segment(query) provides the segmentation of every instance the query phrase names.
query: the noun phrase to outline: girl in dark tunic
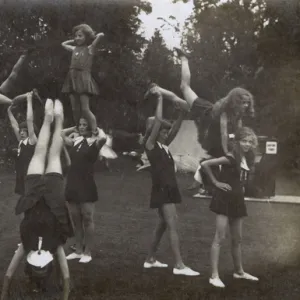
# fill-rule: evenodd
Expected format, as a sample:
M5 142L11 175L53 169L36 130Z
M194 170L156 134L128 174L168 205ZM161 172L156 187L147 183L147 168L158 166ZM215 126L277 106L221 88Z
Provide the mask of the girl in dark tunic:
M24 183L28 168L30 162L34 152L35 146L37 139L35 132L35 128L33 120L33 116L32 99L33 93L31 92L26 95L27 103L27 111L26 122L18 123L14 116L12 112L12 106L9 106L8 111L8 116L16 137L19 143L18 147L18 151L15 165L16 173L16 178L15 193L20 195L24 195L25 189Z
M188 267L184 265L180 252L176 221L177 216L175 203L181 203L181 198L176 179L174 161L167 147L175 137L181 125L184 116L181 114L177 121L172 125L171 129L165 127L161 127L162 121L162 111L163 99L157 88L156 93L158 100L155 119L152 129L145 146L148 158L151 165L152 185L150 208L157 209L159 218L159 222L155 232L154 239L147 258L144 264L144 268L161 267L167 267L167 265L160 262L155 259L156 252L161 239L168 227L171 245L175 259L175 265L173 269L173 274L177 275L196 276L200 274L194 271Z
M99 89L91 74L92 65L97 45L100 40L104 35L103 33L96 34L90 26L86 24L81 24L73 28L74 40L66 41L62 43L63 48L72 52L72 56L70 68L64 83L62 90L63 93L69 94L73 112L74 121L77 124L81 115L83 115L88 121L94 134L97 134L97 124L95 116L90 109L89 100L92 95L99 95Z
M23 256L26 255L25 273L36 283L38 288L44 288L52 269L52 263L55 255L56 256L62 273L64 282L63 289L63 300L67 300L69 293L69 272L63 246L67 239L73 235L73 229L69 213L65 202L62 170L60 157L63 144L61 133L64 118L62 105L60 101L56 99L54 107L52 99L47 99L45 106L45 114L44 121L37 142L34 154L29 165L25 182L25 193L19 200L16 210L16 215L24 213L24 217L20 225L20 229L21 243L15 254L7 271L2 291L1 300L7 299L8 289L11 278L16 270ZM54 118L55 120L55 127L50 147L48 152L48 144L51 136L50 129ZM47 160L47 165L45 168L46 158Z
M231 152L225 156L218 158L211 159L201 163L203 169L209 177L215 189L211 203L210 209L217 214L216 219L216 231L211 251L212 274L208 282L217 287L224 288L225 286L219 277L218 266L221 242L225 239L227 225L229 224L232 242L232 254L235 268L233 278L256 281L259 279L243 271L242 265L241 250L242 228L242 218L247 215L244 197L244 184L247 179L248 174L254 163L254 150L257 145L257 138L254 132L250 128L244 127L237 131ZM217 180L211 169L214 166L222 166L220 175Z
M67 260L78 259L82 263L89 263L92 259L91 252L91 248L93 240L94 228L93 214L94 214L95 203L98 199L97 189L94 178L94 165L98 158L99 152L106 141L106 137L102 134L93 135L86 119L80 118L78 128L74 127L62 130L62 136L67 146L72 147L70 150L70 154L71 164L68 171L65 195L72 213L75 229L76 251L67 256ZM78 130L80 136L73 139L68 136L74 131Z

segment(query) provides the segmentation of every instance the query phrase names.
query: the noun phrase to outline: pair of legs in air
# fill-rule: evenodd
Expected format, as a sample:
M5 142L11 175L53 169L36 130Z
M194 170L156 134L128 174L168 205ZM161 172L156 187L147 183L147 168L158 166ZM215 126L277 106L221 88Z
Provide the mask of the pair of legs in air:
M71 212L74 225L75 233L75 245L71 248L76 251L67 256L67 259L70 260L80 258L79 263L89 263L92 259L91 254L91 250L93 242L94 232L94 219L93 221L94 216L95 204L92 202L82 203L80 204L69 202L69 207Z
M44 121L40 131L34 154L29 165L27 175L42 175L50 173L55 173L62 174L62 170L60 156L63 144L63 141L61 137L61 132L63 128L64 115L63 114L63 107L60 101L56 100L54 105L52 99L47 99L45 106L45 112ZM1 296L1 300L7 299L8 293L8 289L11 278L16 270L25 253L23 245L21 243L15 254L6 273ZM63 287L63 300L67 300L69 295L69 270L63 246L62 245L57 248L56 255L63 277L64 286ZM55 123L55 127L52 139L52 143L48 152L48 146L51 134L50 129L53 119ZM48 159L47 166L45 169L45 164L47 156L47 151L48 153Z
M82 117L86 118L88 121L94 134L98 132L97 127L97 121L95 116L90 109L89 96L88 94L76 94L74 93L69 95L71 102L72 109L73 113L73 117L76 124L79 124L79 119Z
M168 203L170 204L165 204L161 207L158 210L159 221L155 230L154 235L153 241L150 247L148 255L144 264L144 268L154 268L152 267L164 268L169 266L156 260L155 256L159 245L164 233L168 230L169 237L172 250L175 260L175 264L173 270L173 274L177 275L196 276L201 273L194 271L188 267L184 264L181 256L180 249L178 233L177 224L177 216L176 207L174 203Z
M226 236L226 232L228 225L230 230L231 238L231 250L234 266L234 272L233 277L237 279L244 279L254 281L258 281L258 278L255 277L245 272L244 272L242 264L241 244L242 240L242 218L238 218L232 219L224 215L217 215L216 220L216 230L214 238L211 249L211 258L212 274L209 280L209 283L216 287L224 288L225 287L224 283L220 280L219 275L218 269L220 252L221 246Z
M3 104L8 104L8 105L12 104L12 100L7 96L12 94L16 88L16 87L18 80L19 74L24 66L27 60L28 56L27 54L22 54L24 55L21 55L17 62L14 66L10 74L6 80L1 84L0 89L0 103Z

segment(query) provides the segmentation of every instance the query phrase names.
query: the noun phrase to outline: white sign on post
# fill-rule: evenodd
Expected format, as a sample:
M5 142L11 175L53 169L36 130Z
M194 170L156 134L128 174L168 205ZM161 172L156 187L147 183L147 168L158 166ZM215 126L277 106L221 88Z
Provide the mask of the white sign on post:
M266 144L266 154L277 154L277 142L273 141L267 141Z

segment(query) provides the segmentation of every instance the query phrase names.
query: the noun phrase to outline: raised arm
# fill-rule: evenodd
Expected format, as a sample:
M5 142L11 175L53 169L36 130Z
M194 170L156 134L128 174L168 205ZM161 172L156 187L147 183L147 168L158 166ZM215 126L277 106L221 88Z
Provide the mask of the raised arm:
M201 167L202 167L204 171L208 176L213 185L218 188L225 191L229 191L232 189L231 188L228 184L224 183L218 181L214 175L212 170L211 167L215 166L226 165L230 164L230 161L225 156L223 157L210 159L205 161L201 163Z
M70 51L72 52L75 48L76 47L72 45L70 45L74 43L74 40L68 40L64 42L62 42L61 46L62 44L62 46L65 50Z
M63 151L65 158L67 167L69 167L71 164L71 160L67 149L66 146L63 146Z
M149 137L146 143L146 149L151 150L153 149L159 133L160 127L161 129L161 124L160 120L162 119L163 109L163 99L161 94L159 92L158 97L158 102L156 110L155 118L153 127Z
M220 117L220 127L221 139L221 143L225 156L228 152L228 118L226 113L224 112L223 112Z
M166 140L166 145L169 145L173 141L177 134L180 128L185 115L183 111L181 111L179 116L178 118L173 124L169 132L167 142Z
M73 140L68 136L72 133L76 131L76 126L72 126L74 127L67 128L62 130L61 135L62 139L63 137L64 143L68 146L73 146L74 143Z
M26 119L27 125L28 130L29 144L34 145L36 144L37 140L36 133L35 135L34 129L33 114L32 101L32 97L33 93L31 92L32 93L27 93L27 115Z
M92 43L93 44L89 45L89 51L91 55L92 53L92 56L95 52L95 50L99 42L104 35L103 33L98 33L96 36L96 37Z
M9 106L7 111L10 122L16 137L19 142L21 138L20 135L19 130L19 126L17 121L14 116L12 112L12 106Z
M98 134L97 135L93 135L93 136L96 140L96 144L98 149L99 149L100 152L100 150L106 142L107 138L107 137L103 130L98 127L97 130L98 130Z

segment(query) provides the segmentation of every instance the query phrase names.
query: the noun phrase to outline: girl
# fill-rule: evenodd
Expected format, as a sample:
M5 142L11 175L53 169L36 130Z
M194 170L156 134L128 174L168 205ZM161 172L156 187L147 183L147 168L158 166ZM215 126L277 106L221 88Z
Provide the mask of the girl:
M14 116L12 112L12 106L9 106L8 111L8 116L12 127L16 137L19 143L18 148L18 152L15 166L16 172L16 178L15 193L23 196L25 189L24 184L25 178L29 164L34 153L35 146L37 139L35 132L35 126L33 120L32 96L32 92L26 95L27 103L27 111L26 122L18 123Z
M181 60L182 67L181 74L181 89L185 100L178 97L172 92L159 88L160 91L164 97L180 105L182 109L190 112L191 116L194 120L198 130L198 140L205 151L200 160L226 155L228 151L229 136L235 133L238 128L242 127L242 117L254 117L254 109L253 98L250 92L242 88L237 87L231 90L226 97L222 98L214 104L208 101L198 97L196 93L191 89L190 84L191 77L187 55L182 50L175 48L176 51ZM200 183L200 191L205 192L203 189L203 181L201 176L199 167L195 174L195 180Z
M247 215L244 197L244 189L243 184L247 179L250 170L253 166L255 157L254 150L257 145L257 137L250 128L244 127L237 131L233 145L232 150L228 155L218 158L211 159L201 163L202 168L209 177L215 189L211 203L210 209L217 214L216 219L216 231L211 250L212 274L208 282L217 287L224 288L225 286L219 277L218 266L221 242L224 240L228 223L229 224L231 236L231 247L235 270L233 276L235 278L257 281L257 278L243 271L241 252L242 226L242 218ZM216 179L211 168L214 166L222 166L219 179Z
M161 95L157 89L156 93L158 101L155 120L152 129L145 146L147 155L151 165L152 185L150 208L157 209L159 218L158 226L155 231L154 239L150 248L148 256L144 264L144 268L161 267L167 267L167 265L156 260L155 255L161 239L167 228L169 229L169 235L172 249L175 259L175 265L173 269L173 274L177 275L196 276L200 274L192 270L183 263L179 247L179 243L176 220L177 217L175 204L181 202L181 196L177 184L174 163L172 156L167 147L175 137L179 130L183 119L183 114L181 114L177 121L172 125L171 129L161 125L163 101Z
M99 152L106 141L106 137L98 133L97 135L93 135L86 119L82 118L79 121L78 129L80 136L74 139L70 138L69 135L76 130L76 127L69 128L62 131L62 136L66 145L71 147L70 154L71 164L68 172L65 193L73 218L75 229L76 251L67 256L67 260L78 259L80 263L87 263L92 260L91 249L93 241L94 225L93 216L95 207L95 203L98 199L97 189L94 178L94 165L98 158Z
M75 36L74 40L66 41L62 43L63 48L72 52L72 56L70 68L61 92L69 94L72 107L74 120L77 125L81 114L88 120L94 134L98 134L97 127L97 121L90 109L89 102L90 96L99 94L99 89L91 74L92 63L98 41L105 35L102 33L95 34L91 27L85 24L81 24L73 28L73 33ZM71 45L75 43L75 46Z
M52 99L47 99L45 106L45 113L44 120L36 145L34 154L30 162L25 183L25 195L20 198L16 210L16 215L24 213L24 218L20 225L20 229L21 243L14 256L7 271L5 278L1 296L1 300L7 299L8 295L8 288L13 275L21 261L22 257L26 255L25 273L36 283L38 288L44 288L52 269L52 261L56 255L63 277L63 300L67 300L69 293L69 273L68 266L64 251L63 246L67 238L73 236L73 230L70 217L65 204L62 170L60 156L63 143L61 136L61 132L64 118L62 105L60 101L56 100L53 108ZM48 145L50 138L50 129L54 117L55 121L55 127L52 139L51 145L48 152ZM47 159L47 167L44 167Z

